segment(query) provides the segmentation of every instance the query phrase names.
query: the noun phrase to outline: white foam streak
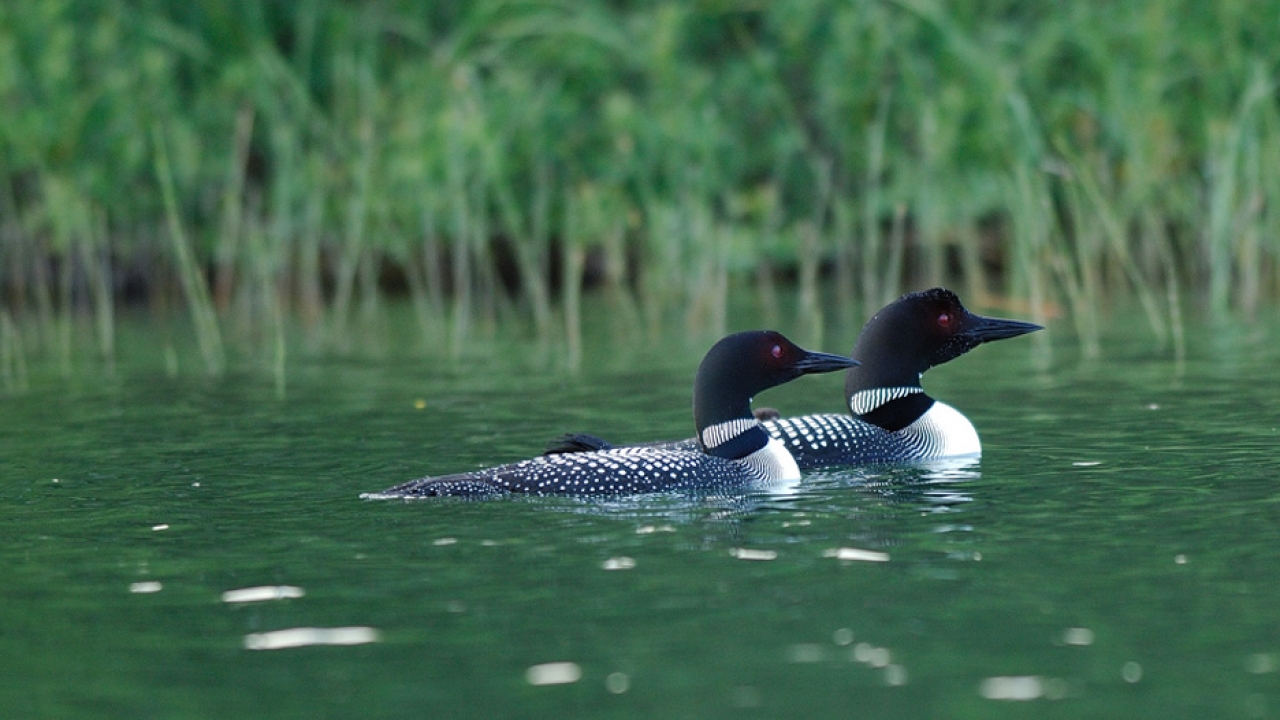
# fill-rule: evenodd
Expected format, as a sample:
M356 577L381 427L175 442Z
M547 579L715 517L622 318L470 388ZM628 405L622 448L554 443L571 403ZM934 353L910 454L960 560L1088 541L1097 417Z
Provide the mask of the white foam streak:
M244 648L252 650L273 650L318 645L328 645L345 646L371 643L379 641L379 632L374 628L357 626L330 628L300 627L268 632L248 634L244 638Z

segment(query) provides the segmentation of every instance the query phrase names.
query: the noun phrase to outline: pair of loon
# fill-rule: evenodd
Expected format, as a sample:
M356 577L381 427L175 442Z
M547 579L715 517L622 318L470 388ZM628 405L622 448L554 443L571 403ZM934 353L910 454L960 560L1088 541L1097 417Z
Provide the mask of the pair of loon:
M696 437L689 440L617 447L591 435L569 435L538 458L476 471L411 481L365 497L382 498L457 495L480 496L511 493L612 495L686 489L751 488L798 480L801 469L883 462L908 462L981 454L981 446L975 427L958 410L925 394L920 381L925 370L951 360L988 341L1016 337L1042 328L1032 323L980 316L968 311L952 291L938 288L902 296L872 317L859 336L851 358L802 350L777 332L760 331L732 334L715 344L699 366L694 391ZM846 368L845 397L850 414L814 414L788 418L761 419L751 413L750 400L757 393L808 373L829 372Z

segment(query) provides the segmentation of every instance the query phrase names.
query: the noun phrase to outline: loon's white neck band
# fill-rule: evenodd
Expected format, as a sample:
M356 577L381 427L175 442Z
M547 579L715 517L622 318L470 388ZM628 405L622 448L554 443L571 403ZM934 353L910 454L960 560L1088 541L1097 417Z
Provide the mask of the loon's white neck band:
M754 427L759 426L759 422L753 418L731 420L708 426L701 433L701 439L704 447L711 450L735 438Z
M911 395L924 393L923 388L919 386L900 386L896 387L884 387L872 388L859 391L849 397L849 406L853 415L865 415L887 403Z
M788 482L800 481L801 476L799 468L791 453L781 441L762 433L767 442L757 450L735 460L746 464L756 476L765 483ZM726 443L730 442L755 428L763 428L759 421L753 419L736 419L706 427L701 434L703 444L709 452Z

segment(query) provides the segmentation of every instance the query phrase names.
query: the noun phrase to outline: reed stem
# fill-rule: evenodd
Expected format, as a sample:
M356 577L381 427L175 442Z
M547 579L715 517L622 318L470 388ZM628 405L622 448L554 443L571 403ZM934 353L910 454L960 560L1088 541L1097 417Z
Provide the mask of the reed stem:
M225 368L225 355L217 318L205 279L183 226L178 206L177 195L166 143L162 128L158 124L152 127L153 142L155 153L155 173L161 189L169 228L169 235L181 281L195 327L197 343L207 372L212 375L221 375Z

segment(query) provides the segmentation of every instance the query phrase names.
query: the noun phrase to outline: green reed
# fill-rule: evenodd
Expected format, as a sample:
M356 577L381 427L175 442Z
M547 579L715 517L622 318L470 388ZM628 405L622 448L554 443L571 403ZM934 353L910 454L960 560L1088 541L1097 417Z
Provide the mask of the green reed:
M0 309L0 379L6 392L17 392L25 390L28 386L26 362L22 336L8 311Z
M196 331L197 342L207 371L211 374L218 374L223 371L226 361L217 317L214 310L206 280L195 256L178 207L177 193L165 137L158 125L154 130L156 174L163 198L175 263Z
M527 3L493 0L446 4L401 0L372 4L317 0L285 6L252 0L224 6L63 0L25 8L0 6L0 303L15 329L5 352L50 353L69 364L79 316L91 317L98 354L114 358L114 315L128 271L156 309L186 304L210 373L225 366L223 336L251 338L281 366L284 335L295 325L318 346L343 347L376 316L384 296L403 291L413 304L425 345L444 344L460 353L500 315L527 318L531 334L577 343L582 302L609 301L627 323L656 337L676 324L699 336L729 329L734 295L749 292L767 317L787 325L776 300L778 284L795 283L808 335L829 315L855 325L901 290L940 283L955 285L977 304L1006 306L1043 320L1065 313L1091 353L1111 307L1134 301L1148 319L1153 339L1183 352L1182 317L1193 311L1259 313L1280 298L1280 48L1259 31L1256 18L1280 15L1280 2L1146 0L1114 6L913 0L690 4Z

